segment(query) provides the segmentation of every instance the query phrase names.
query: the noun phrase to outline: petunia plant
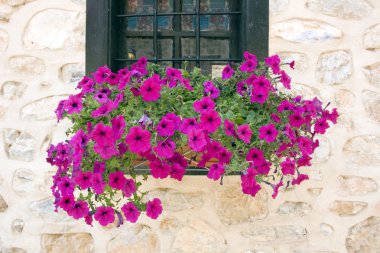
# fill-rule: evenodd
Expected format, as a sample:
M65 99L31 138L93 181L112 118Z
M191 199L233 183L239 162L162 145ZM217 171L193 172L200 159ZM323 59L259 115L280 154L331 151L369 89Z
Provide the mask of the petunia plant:
M211 79L195 69L191 72L148 63L144 56L135 63L114 73L106 66L101 67L90 77L85 76L76 87L81 91L60 102L55 112L59 121L64 118L71 120L72 125L67 132L68 140L49 147L47 161L58 169L53 177L52 193L55 197L55 206L64 210L75 219L84 219L89 225L95 220L104 226L116 222L118 226L126 220L135 223L144 211L149 218L156 219L162 212L163 208L159 198L150 199L140 188L148 175L138 176L137 169L143 162L148 166L152 177L158 179L170 178L181 181L189 167L197 167L205 170L209 179L216 181L229 174L240 175L242 192L253 197L265 186L273 190L272 198L276 197L280 189L299 184L308 178L306 167L311 166L312 155L319 144L317 136L324 134L329 127L337 122L338 114L336 109L328 110L317 97L309 100L285 91L291 89L291 78L280 68L285 64L294 67L294 62L282 63L277 55L266 58L264 62L258 62L254 55L244 52L245 61L240 64L226 65L221 78Z

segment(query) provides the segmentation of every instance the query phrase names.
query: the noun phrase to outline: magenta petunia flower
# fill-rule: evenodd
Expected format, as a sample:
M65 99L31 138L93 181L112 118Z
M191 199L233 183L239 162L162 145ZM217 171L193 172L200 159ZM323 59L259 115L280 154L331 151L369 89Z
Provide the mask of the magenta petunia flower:
M235 127L233 122L228 120L229 119L225 119L224 121L224 125L225 133L227 136L236 136Z
M278 132L273 124L269 124L264 126L263 126L259 128L259 138L262 140L264 140L269 143L269 142L273 142L276 140L278 133Z
M222 80L228 79L231 78L234 73L234 70L228 65L223 69L222 74Z
M238 138L244 142L245 143L250 143L252 134L252 132L249 125L247 124L242 124L244 125L240 125L237 130L237 134Z
M291 88L290 84L291 80L291 78L284 72L286 71L281 71L280 74L281 74L280 81L283 85L285 88L290 90Z
M159 156L163 158L169 158L173 156L175 151L176 145L171 139L167 139L166 141L159 141L157 146L154 149L154 150L157 154Z
M91 181L92 173L90 172L85 172L79 171L76 176L74 180L77 185L83 190L88 188L91 187Z
M103 181L102 176L100 173L94 173L92 176L90 182L91 180L92 187L95 193L98 194L102 194L106 185L107 184Z
M135 223L138 219L140 215L140 211L138 209L135 205L135 204L131 202L127 202L129 203L124 204L121 209L124 214L125 217L127 221L132 222L130 223Z
M95 84L94 80L86 76L84 76L80 82L78 84L76 88L78 89L82 89L82 91L84 94L93 92L95 91L94 88Z
M54 111L55 114L57 119L57 124L63 117L63 115L65 111L65 104L66 100L61 100L58 104L57 108Z
M314 151L313 146L313 141L306 137L302 136L298 138L298 146L303 156L304 155L311 155L313 152Z
M277 114L273 113L271 115L271 119L276 123L280 123L281 121L281 119Z
M200 100L195 101L193 105L195 111L201 113L208 110L214 110L215 106L215 103L210 97L206 96L208 97L204 97Z
M147 204L146 210L147 216L153 219L157 219L162 212L163 210L160 199L155 198L151 201L148 201Z
M220 95L220 90L212 84L207 86L206 86L204 90L204 94L208 95L213 99L215 99L219 97Z
M317 133L321 134L325 134L327 128L329 128L329 124L327 122L326 118L319 118L321 119L317 119L314 126L314 132Z
M100 162L96 161L93 166L93 173L100 173L100 174L104 173L105 169L105 162Z
M178 163L181 167L186 168L188 167L188 163L184 156L177 152L175 152L173 156L169 159L167 160L173 164L177 163L177 165Z
M274 55L265 59L265 65L266 65L271 68L274 74L279 74L280 72L280 66L281 60L278 55Z
M282 112L288 110L289 110L289 111L294 109L295 105L294 107L294 104L293 104L287 100L284 101L280 103L282 104L279 105L277 110L279 111L277 112Z
M184 134L188 134L191 129L198 129L199 127L199 125L197 121L197 118L184 118L179 128L179 131Z
M222 147L220 151L217 155L216 157L219 161L219 163L224 164L229 164L232 156L232 152L230 152L224 147Z
M61 178L58 184L58 188L61 193L62 196L68 196L72 195L74 191L75 185L73 180L67 176L65 176Z
M162 117L160 121L157 126L157 133L161 136L166 136L166 137L174 135L176 128L175 122L165 117Z
M158 100L160 97L161 86L160 82L159 75L155 74L154 76L149 78L144 81L140 88L140 93L143 100L149 102Z
M110 141L106 143L98 143L100 142L95 143L93 148L94 152L100 155L102 159L108 160L114 156L118 155L118 150L116 149L115 142L112 142Z
M139 126L135 126L131 128L130 128L129 132L126 137L125 142L128 145L131 152L136 153L142 153L147 151L151 149L151 142L150 144L151 135L149 131L143 129Z
M88 203L82 200L78 200L80 201L75 202L72 208L68 210L68 214L74 218L75 219L79 219L87 216L89 212L89 210Z
M175 130L179 130L178 129L181 123L181 118L174 113L166 113L168 114L164 115L165 118L173 121L175 125Z
M332 112L331 113L327 110L324 110L322 113L323 117L324 117L328 120L332 122L334 124L338 123L337 122L338 116L339 118L339 113L337 112L337 108L333 108Z
M247 60L247 61L242 63L240 67L240 71L244 72L248 72L248 73L253 71L257 66L257 61L251 60Z
M99 92L97 93L92 97L101 104L104 104L108 102L109 100L107 95L103 93Z
M162 179L168 177L170 173L171 169L170 165L167 162L156 159L156 160L149 163L149 166L153 177Z
M262 104L264 104L268 98L269 94L269 90L261 88L259 89L255 89L252 91L251 98L251 103L255 103L256 102Z
M288 124L286 124L284 129L283 131L284 135L288 137L291 141L294 141L296 139L295 134L290 125Z
M124 132L124 131L126 124L125 120L123 116L124 115L118 115L118 116L114 118L111 121L112 127L113 133L114 131L114 136L115 140L117 140L121 138Z
M193 129L189 131L188 137L188 141L189 147L193 150L197 152L200 152L206 147L207 143L206 137L204 132L202 130L198 129Z
M213 155L214 156L221 151L222 147L221 143L217 141L211 140L213 141L210 141L207 145L207 151L208 153Z
M302 126L305 122L305 120L302 116L301 113L294 113L290 115L289 116L289 123L292 127L296 127L298 128Z
M119 76L116 74L111 72L107 77L106 76L105 82L109 83L112 86L117 85L119 82Z
M251 163L252 163L256 166L260 166L265 161L264 152L256 148L251 148L248 152L246 156L246 160Z
M281 180L278 184L274 185L273 188L272 198L275 199L277 197L278 193L280 187L283 186L283 181Z
M242 82L238 82L237 87L236 85L236 90L239 95L244 96L247 94L248 88L246 84L247 83Z
M168 67L166 70L166 74L169 79L173 79L177 80L182 78L182 74L180 70L173 68Z
M216 111L212 110L207 110L209 111L204 111L201 113L200 120L200 127L204 130L210 133L212 133L216 131L219 127L221 124L221 119Z
M74 197L73 195L65 195L67 196L62 196L58 203L59 207L66 211L68 211L73 208L75 202Z
M97 84L103 84L106 80L108 76L112 73L110 69L106 66L102 66L104 67L99 67L95 73L93 73L94 78Z
M292 185L298 185L302 183L304 181L309 179L309 176L305 174L299 174L299 176L295 179L292 180Z
M260 164L261 165L255 166L253 167L257 170L258 174L268 175L269 172L271 168L272 163L265 160Z
M295 171L295 161L290 159L291 158L285 158L287 159L280 164L282 172L285 175L294 175Z
M214 181L219 180L222 174L224 174L225 170L223 166L224 165L218 164L212 164L207 175L208 178L214 180Z
M137 188L136 189L136 185L133 179L126 179L126 181L122 189L121 189L125 197L129 198L130 197L135 193Z
M271 87L271 84L269 80L264 76L258 76L252 81L252 85L254 89L263 89L269 91Z
M97 124L93 130L90 135L90 138L96 142L96 143L103 144L111 142L114 142L114 133L111 127L107 126L104 125L103 122L101 122Z
M309 162L313 159L309 156L307 155L305 155L303 156L297 160L297 165L298 167L307 166L311 166L311 162Z
M114 108L113 105L114 105L112 100L111 102L109 99L109 101L100 107L91 112L91 116L94 118L96 118L108 115Z
M127 181L128 180L124 177L124 173L120 171L116 171L109 174L109 181L108 183L112 188L120 190L123 189L124 186Z
M64 104L65 110L66 110L68 114L79 113L80 113L83 107L82 102L82 98L80 94L76 95L70 95L68 99L66 100Z
M177 179L175 180L181 181L183 177L186 172L186 170L185 168L180 166L180 164L176 163L175 163L171 166L170 177L175 179Z
M254 197L258 192L261 188L260 184L257 183L256 179L257 171L252 168L248 168L247 173L242 176L241 177L241 182L242 190L244 194L250 195Z
M100 206L99 207L98 206L94 215L95 220L99 222L102 226L105 226L115 221L115 212L113 208L112 207L108 207Z
M251 60L255 62L257 62L257 60L256 56L246 51L243 53L243 55L246 61L250 61Z

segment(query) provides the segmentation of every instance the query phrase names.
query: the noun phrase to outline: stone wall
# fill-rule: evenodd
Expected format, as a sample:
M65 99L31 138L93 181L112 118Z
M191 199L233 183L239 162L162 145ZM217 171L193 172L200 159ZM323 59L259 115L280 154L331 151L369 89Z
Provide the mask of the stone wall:
M297 188L281 192L278 200L272 200L265 191L254 199L240 194L239 178L227 177L222 186L203 177L187 176L182 184L169 180L148 180L147 189L164 200L165 212L156 222L143 217L138 225L127 224L120 228L89 227L53 210L49 187L52 170L44 161L46 147L52 142L63 140L66 123L56 125L52 111L61 98L74 91L75 82L84 74L84 38L85 0L0 0L0 142L3 147L0 152L0 252L50 252L111 252L236 253L336 253L378 253L380 248L380 169L380 2L376 0L271 0L270 37L270 52L279 54L284 61L296 60L296 70L291 72L296 90L307 96L317 95L337 106L342 115L339 124L328 132L315 156L316 163L310 170L311 180Z

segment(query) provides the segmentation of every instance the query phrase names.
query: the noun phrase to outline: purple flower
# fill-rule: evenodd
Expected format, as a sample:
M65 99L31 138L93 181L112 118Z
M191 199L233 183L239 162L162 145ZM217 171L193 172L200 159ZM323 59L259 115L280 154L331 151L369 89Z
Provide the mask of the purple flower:
M188 134L191 129L195 129L199 128L199 125L197 121L197 118L184 118L179 128L180 132L184 134Z
M101 122L97 124L93 130L90 135L90 138L96 142L96 143L103 144L114 142L114 132L111 127L107 126L104 125L103 122Z
M211 85L206 86L204 90L204 93L209 95L212 99L214 99L218 98L220 94L220 90L217 88L211 83Z
M131 152L136 153L142 153L147 151L150 150L151 146L150 139L151 139L151 135L149 131L143 129L139 126L135 126L130 129L130 130L126 137L125 142L128 145Z
M94 99L100 103L100 104L104 104L108 102L108 98L106 94L99 92L94 95Z
M254 197L258 192L261 188L260 184L257 183L256 179L257 171L252 168L248 168L247 172L245 175L241 176L241 184L243 193L246 194L250 195Z
M292 185L298 185L302 183L304 181L309 179L309 176L305 174L299 174L299 176L295 179L292 180Z
M289 123L292 127L296 127L298 128L302 126L305 122L305 121L301 114L299 113L295 113L290 115L289 116Z
M126 181L122 189L122 191L125 197L129 198L129 197L136 192L136 185L133 179L126 179Z
M269 90L265 89L254 89L251 95L251 103L255 103L256 102L262 104L264 104L266 101L269 95Z
M81 94L77 94L79 95L72 95L66 100L64 105L65 109L66 110L68 114L79 113L81 112L82 108L82 101Z
M145 80L140 88L140 93L143 100L149 102L158 100L160 97L161 86L160 82L159 75L155 74L154 76L149 78Z
M270 124L263 126L259 128L259 138L262 140L264 140L269 143L270 142L274 142L276 139L278 132L273 124Z
M79 219L84 217L87 216L89 212L88 203L82 200L80 200L76 202L75 203L72 207L72 208L68 210L68 214L74 218L75 219Z
M252 134L252 132L249 125L248 124L244 124L240 126L239 126L237 130L237 134L238 138L244 142L245 143L250 143Z
M166 162L157 159L151 162L150 162L149 166L151 170L152 175L154 178L158 178L162 179L168 177L170 173L171 169L170 165Z
M253 71L257 66L257 61L251 60L249 60L241 64L240 69L240 71L244 72L248 72L248 73Z
M73 208L75 202L74 197L73 195L65 195L67 196L62 196L60 200L59 201L59 207L66 211L68 211Z
M115 140L117 140L121 138L124 132L124 131L126 124L125 120L123 116L124 115L118 115L118 116L114 118L111 121L112 127L113 133L114 131L114 136Z
M231 78L234 73L234 70L228 65L223 69L222 74L222 80L228 79Z
M243 55L246 61L253 60L251 61L257 62L257 60L256 56L246 51L245 51Z
M113 101L108 101L108 102L97 109L96 109L90 113L93 118L97 118L99 117L108 115L114 108L113 105Z
M128 203L123 205L121 209L124 214L125 217L127 221L132 222L130 223L135 223L138 219L140 215L140 212L136 206L132 202L128 202Z
M193 129L189 131L188 137L188 141L189 147L193 150L197 152L201 152L205 147L207 145L207 141L205 135L203 131L199 129Z
M291 158L285 158L287 159L280 164L282 172L285 175L294 175L295 171L295 161L290 159Z
M327 128L329 128L329 124L327 122L326 118L319 118L321 119L317 119L315 123L314 128L315 133L324 134L325 134Z
M224 120L224 124L225 134L228 136L236 136L235 128L234 123L230 121L227 119Z
M186 172L186 169L184 167L180 166L181 165L177 163L173 163L172 168L171 166L170 177L175 179L179 181L181 181L183 177Z
M284 72L286 71L281 71L280 74L281 74L280 81L283 85L285 88L290 90L291 88L290 84L291 80L291 78Z
M223 166L224 165L218 164L212 164L207 175L208 178L213 180L215 181L219 179L220 179L221 175L224 174L225 170Z
M217 112L213 110L207 110L209 111L204 111L201 113L200 120L200 125L202 129L210 133L212 133L216 131L219 127L221 124L221 119L219 116L218 112Z
M92 173L90 172L85 172L79 171L76 176L74 180L77 185L83 190L88 188L91 187L91 181Z
M279 74L280 72L280 65L281 61L278 55L274 55L265 59L265 64L271 68L274 74Z
M108 183L112 188L120 190L123 189L124 186L127 181L128 180L124 177L124 173L120 171L116 171L109 174L109 183Z
M74 191L75 185L73 181L73 180L66 176L65 176L63 177L62 177L58 184L58 188L61 193L62 196L68 196L72 195Z
M162 118L158 124L157 127L157 133L161 136L170 136L174 135L176 128L175 122L165 117L162 117Z
M248 152L246 156L246 160L249 162L253 163L256 166L260 166L265 161L264 152L256 148L251 148Z
M54 112L57 118L57 124L63 117L63 116L65 109L65 104L66 100L61 100L58 105Z
M167 139L166 141L159 141L157 146L154 149L154 150L157 154L159 156L163 158L169 158L173 156L175 151L176 145L171 139Z
M209 97L204 97L200 100L198 100L194 102L193 106L195 111L201 113L208 110L214 110L215 106L215 102Z
M111 207L107 207L101 206L97 208L95 213L94 216L95 220L99 222L102 226L105 226L109 224L109 223L113 223L115 219L115 212L113 208Z
M111 72L107 77L106 76L105 82L109 83L112 86L117 85L119 82L119 76L116 74Z
M103 84L106 80L108 76L112 73L110 69L106 66L102 66L104 67L97 68L99 69L94 73L93 74L95 81L99 84Z
M283 186L283 181L281 181L273 187L273 191L272 198L275 199L277 197L278 193L280 187Z
M162 212L163 211L160 199L155 198L151 201L148 201L147 204L146 210L147 216L153 219L157 219Z
M94 173L92 176L90 182L91 180L92 187L95 193L97 194L101 194L105 191L104 190L106 183L103 181L102 176L100 173Z

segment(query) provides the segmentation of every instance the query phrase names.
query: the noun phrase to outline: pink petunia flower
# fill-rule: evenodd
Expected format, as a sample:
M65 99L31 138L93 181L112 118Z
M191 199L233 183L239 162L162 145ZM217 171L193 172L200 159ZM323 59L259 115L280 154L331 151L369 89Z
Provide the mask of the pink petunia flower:
M154 150L157 154L159 156L163 158L169 158L173 156L175 151L176 145L171 139L167 139L166 141L159 141L157 146L154 149Z
M274 55L265 59L265 65L266 65L271 68L274 74L279 74L280 72L280 66L281 60L279 56L278 55Z
M109 181L108 183L112 188L120 190L123 189L124 186L127 181L127 180L124 175L124 173L120 171L116 171L109 174Z
M291 158L285 158L287 159L280 164L282 172L285 175L294 175L295 171L295 161L290 159Z
M224 125L225 133L227 136L236 136L235 127L233 122L228 120L229 119L225 119L224 121Z
M290 115L289 116L289 123L292 127L296 127L298 128L302 126L305 122L305 121L301 114L299 113L294 113Z
M78 84L76 88L78 89L82 89L82 92L85 94L90 93L95 91L94 88L95 84L94 80L89 77L85 76L84 76L80 82Z
M259 166L265 161L264 152L256 148L251 148L248 152L246 156L246 160L249 162L253 163L255 166Z
M78 200L80 201L75 202L72 208L68 210L68 214L74 218L75 219L79 219L84 217L88 215L89 211L88 203L82 200Z
M100 174L104 173L105 169L105 162L100 162L96 161L93 166L93 173L100 173Z
M224 174L225 170L223 166L224 165L218 164L212 164L207 175L208 178L214 180L214 181L219 180L222 174Z
M157 219L162 212L163 211L160 199L155 198L151 201L148 201L147 203L146 212L147 216L153 219Z
M221 124L221 119L216 111L212 110L207 110L209 111L204 111L201 113L200 120L200 125L202 129L210 133L212 133L216 131L219 127Z
M280 74L281 74L280 81L283 85L285 88L290 90L291 88L290 84L291 80L291 78L284 72L286 71L281 71Z
M243 55L246 61L253 60L251 61L257 62L257 60L256 56L246 51L243 53Z
M139 126L135 126L131 128L130 129L130 130L126 137L125 142L128 145L131 152L136 153L142 153L147 151L150 150L151 146L150 139L151 139L151 135L149 131L143 129Z
M103 93L99 92L97 93L92 97L101 104L104 104L108 102L109 100L107 95Z
M66 211L68 211L73 208L75 202L74 197L73 195L65 195L67 196L62 196L58 203L59 207Z
M91 181L92 173L90 172L85 172L79 171L74 180L77 185L83 190L88 188L91 187Z
M237 134L238 138L244 142L245 143L250 143L252 134L252 132L249 125L247 124L242 124L244 125L240 125L237 130Z
M119 82L119 77L118 75L114 73L110 73L105 80L105 82L109 83L112 86L117 85Z
M273 124L269 124L264 126L263 126L259 128L259 138L262 140L264 140L269 143L275 141L278 134L278 132Z
M195 129L199 128L199 125L197 121L197 118L184 118L179 128L179 131L184 134L188 134L191 129Z
M144 81L140 88L140 93L143 100L148 102L157 100L161 97L160 96L161 87L159 75L155 74L154 76L149 78Z
M309 156L307 155L305 155L303 156L297 160L297 165L298 167L307 166L311 166L311 162L309 162L313 159Z
M256 102L260 104L264 104L267 100L269 95L269 90L261 88L259 89L255 89L252 91L251 98L251 103L255 103Z
M66 100L64 104L65 110L66 110L68 114L79 113L80 113L83 107L82 103L82 99L80 94L76 95L70 95L68 99Z
M158 178L162 179L168 177L170 173L171 169L170 165L165 161L162 161L158 159L156 159L156 160L149 163L150 170L154 178Z
M240 67L240 71L244 72L248 72L248 73L253 71L257 66L257 61L251 60L247 60L247 61L242 63Z
M206 137L204 133L201 129L193 129L189 131L188 137L188 141L189 147L193 150L197 152L200 152L206 147L207 143Z
M280 187L283 186L283 181L281 180L280 182L273 187L273 191L272 198L275 199L277 197L278 193Z
M326 118L319 118L321 119L317 119L314 126L314 132L317 133L321 134L325 134L327 128L329 128L329 124L327 122Z
M110 69L106 66L102 66L104 67L99 67L95 73L93 73L94 78L97 84L103 84L106 80L108 76L112 73Z
M257 171L252 168L248 168L247 172L245 175L241 176L241 182L242 190L244 194L250 195L254 197L259 191L261 188L260 184L257 183L256 179Z
M129 198L133 194L135 193L137 188L136 189L136 185L133 179L126 179L126 181L124 185L121 190L122 190L123 193L125 197Z
M165 117L162 117L160 121L157 126L157 133L161 136L166 136L166 137L174 135L176 128L175 122Z
M299 174L299 176L295 179L292 180L292 185L299 185L304 181L309 179L309 176L305 174Z
M252 85L254 89L259 89L270 90L271 84L269 80L264 76L258 76L252 81Z
M228 79L231 78L234 73L234 70L228 65L223 69L222 74L222 80Z
M96 118L108 115L114 108L113 105L114 105L112 100L111 102L109 99L109 101L100 107L91 112L91 116L94 118Z
M289 110L293 110L294 106L295 108L294 104L293 104L287 100L284 101L280 103L282 104L279 105L277 110L279 111L277 112L282 112L287 110L291 111Z
M111 127L107 126L104 125L103 122L101 122L97 124L93 130L90 135L90 138L96 142L96 143L103 144L111 142L114 142L114 132Z
M135 223L138 219L140 215L140 212L136 206L132 202L128 202L128 203L123 205L121 209L124 214L125 217L127 221L132 222L130 223Z
M97 208L95 213L94 216L95 220L99 222L102 226L105 226L115 221L115 212L113 208L111 207L107 207L101 206Z
M201 113L208 110L214 110L215 106L215 102L209 97L204 97L200 100L198 100L194 102L193 106L195 111Z
M186 172L186 169L183 167L179 165L181 164L175 163L171 166L170 177L175 179L179 181L181 181L183 177Z
M208 95L213 99L215 99L219 97L220 95L220 90L212 84L210 85L205 87L204 92L204 94Z
M281 119L277 114L273 113L271 114L271 118L274 122L279 123L281 122Z
M110 142L102 143L96 142L93 148L95 153L99 154L103 160L104 159L107 160L114 156L118 155L118 150L116 149L115 142L113 141L108 141Z
M303 156L304 155L310 155L312 154L314 150L313 149L313 141L306 137L302 136L298 138L298 146Z
M219 163L224 164L229 164L232 156L232 152L230 152L224 147L222 147L220 151L218 153L216 157L219 161Z
M114 136L115 140L117 140L121 138L124 132L124 131L126 124L125 120L123 116L124 115L118 115L118 116L114 118L111 121L112 127L113 133L114 131Z
M98 194L102 194L106 185L107 184L103 181L102 176L100 173L94 173L92 176L90 182L91 180L92 187L95 193Z
M181 167L186 168L188 167L188 163L184 156L177 152L175 152L173 156L169 159L167 160L173 164L177 163L177 165L178 163Z
M68 196L72 195L74 191L75 185L73 180L67 176L65 176L61 178L58 184L58 188L61 193L62 196Z

